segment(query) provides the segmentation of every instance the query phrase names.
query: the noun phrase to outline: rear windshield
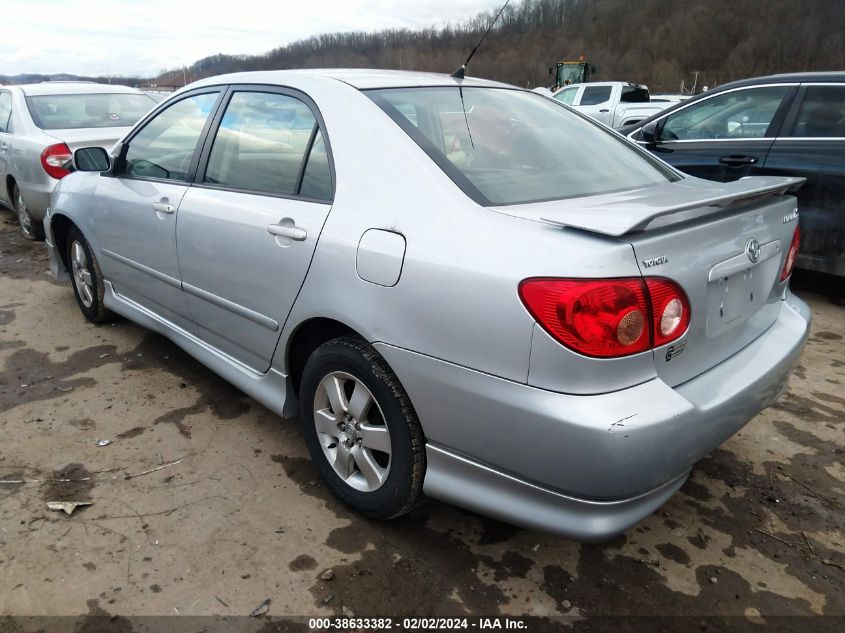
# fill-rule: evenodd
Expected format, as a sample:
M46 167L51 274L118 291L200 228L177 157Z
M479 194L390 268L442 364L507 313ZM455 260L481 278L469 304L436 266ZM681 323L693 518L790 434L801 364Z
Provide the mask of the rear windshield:
M36 126L44 130L60 129L121 127L134 125L142 116L157 103L145 94L121 93L110 94L70 94L30 96L26 98L29 111Z
M611 131L591 122L553 101L537 94L518 90L493 88L428 87L372 90L366 93L475 201L486 206L516 204L594 195L644 187L678 179L674 171L644 152L624 141Z

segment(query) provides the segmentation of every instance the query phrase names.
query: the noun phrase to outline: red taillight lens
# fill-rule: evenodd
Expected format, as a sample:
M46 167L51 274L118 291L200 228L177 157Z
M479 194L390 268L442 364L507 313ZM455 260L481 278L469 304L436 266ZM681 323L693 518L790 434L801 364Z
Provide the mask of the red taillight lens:
M635 278L613 279L560 279L537 278L524 280L519 286L519 294L525 306L542 327L561 343L582 354L597 357L619 357L641 352L677 339L686 331L690 320L690 307L686 296L680 288L668 280Z
M783 269L781 273L780 279L781 283L791 276L796 262L800 244L800 227L796 226L794 234L788 251L786 257Z
M659 278L647 278L646 283L649 294L652 314L653 340L653 346L658 347L677 339L687 330L690 319L690 309L689 302L684 292L676 285L668 280Z
M552 336L565 345L585 355L601 357L612 357L628 355L650 349L647 307L643 281L639 279L617 279L595 280L571 279L527 279L520 284L519 291L521 299L532 315Z
M55 179L60 179L72 172L65 167L70 163L72 157L72 153L65 143L50 145L41 152L41 163L43 168L48 175Z

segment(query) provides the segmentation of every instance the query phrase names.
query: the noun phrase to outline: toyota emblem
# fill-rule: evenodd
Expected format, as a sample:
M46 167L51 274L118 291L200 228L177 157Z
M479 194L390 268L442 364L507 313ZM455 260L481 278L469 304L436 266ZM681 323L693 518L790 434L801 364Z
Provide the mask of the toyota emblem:
M761 253L761 246L758 240L754 238L750 238L746 244L745 251L749 259L752 263L756 263L759 261Z

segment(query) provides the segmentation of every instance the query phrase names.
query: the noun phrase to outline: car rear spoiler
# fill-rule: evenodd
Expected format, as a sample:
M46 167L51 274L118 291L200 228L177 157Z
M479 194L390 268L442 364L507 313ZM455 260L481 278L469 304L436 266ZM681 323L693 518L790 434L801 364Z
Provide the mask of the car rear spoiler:
M714 213L726 208L746 204L758 199L793 192L800 188L807 179L796 177L763 176L742 178L736 181L725 183L718 183L690 177L674 183L613 196L593 205L562 205L549 209L544 209L540 219L544 222L558 226L575 228L614 237L676 223Z

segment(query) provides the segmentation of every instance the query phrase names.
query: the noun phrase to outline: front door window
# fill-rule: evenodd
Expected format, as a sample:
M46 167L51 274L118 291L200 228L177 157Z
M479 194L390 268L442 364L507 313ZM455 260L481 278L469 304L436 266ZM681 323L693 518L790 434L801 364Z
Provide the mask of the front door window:
M660 141L726 139L751 139L767 137L769 128L790 86L771 86L765 87L737 90L717 95L693 104L666 117L660 135Z
M197 143L218 97L218 93L206 93L192 96L181 100L159 113L137 134L130 141L125 160L123 175L135 178L149 178L181 182L186 182Z

